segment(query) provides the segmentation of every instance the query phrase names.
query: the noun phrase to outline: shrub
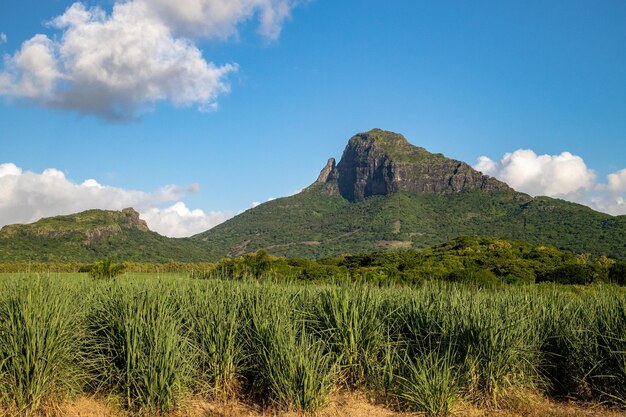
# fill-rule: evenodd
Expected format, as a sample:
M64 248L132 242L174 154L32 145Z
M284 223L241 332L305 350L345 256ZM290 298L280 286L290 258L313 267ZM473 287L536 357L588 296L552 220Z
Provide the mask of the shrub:
M501 281L491 270L472 267L453 271L447 275L446 280L450 282L455 282L476 285L480 287L494 287L500 285Z
M594 268L585 264L568 264L544 273L537 278L537 282L552 282L562 284L575 284L582 285L591 283L594 278Z
M96 262L90 266L81 269L85 270L86 268L88 271L90 276L97 279L109 279L114 277L123 273L126 268L126 264L118 264L114 263L111 259L105 259Z
M608 277L609 281L621 285L626 285L626 263L616 263L611 265L608 272Z

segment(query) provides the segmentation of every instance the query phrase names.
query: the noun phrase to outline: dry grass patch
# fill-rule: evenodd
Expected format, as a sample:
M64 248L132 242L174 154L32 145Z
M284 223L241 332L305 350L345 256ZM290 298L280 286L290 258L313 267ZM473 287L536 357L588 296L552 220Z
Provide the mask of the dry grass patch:
M189 400L180 408L167 415L171 417L297 417L305 416L328 417L399 417L420 416L419 413L398 412L385 407L361 392L351 393L342 392L332 396L329 404L317 413L309 414L294 412L283 412L272 409L261 410L258 406L252 406L235 400L222 402L209 401L202 399ZM612 410L597 404L586 404L570 402L557 402L538 396L525 396L527 402L509 403L509 409L494 410L490 409L480 409L470 404L460 403L451 415L455 417L626 417L626 411ZM66 401L57 408L48 410L37 416L48 417L128 417L132 416L106 400L89 397L81 397ZM0 415L9 415L3 414L0 408Z

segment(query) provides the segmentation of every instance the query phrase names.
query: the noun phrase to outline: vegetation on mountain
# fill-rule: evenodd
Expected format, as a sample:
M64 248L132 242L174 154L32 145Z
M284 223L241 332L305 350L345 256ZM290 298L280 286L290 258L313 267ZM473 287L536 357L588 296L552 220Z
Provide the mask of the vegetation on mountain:
M434 280L469 283L482 286L498 286L504 284L525 284L539 282L555 282L563 284L587 284L601 282L612 282L620 284L624 282L624 265L604 256L596 257L589 254L578 254L559 250L551 246L536 246L520 241L510 241L487 237L462 236L440 245L420 250L381 251L312 260L301 258L285 258L273 256L262 250L254 254L248 254L234 258L225 258L203 275L208 278L220 278L225 277L239 279L269 277L284 281L328 282L345 280L384 284L417 284Z
M101 259L108 258L119 261L162 262L172 261L201 262L207 258L206 250L200 245L188 239L167 238L149 230L146 224L135 210L129 208L121 211L90 210L75 214L45 218L30 224L5 226L0 231L0 261L7 262L25 261L53 263L82 262L93 262Z
M276 257L263 250L232 258L225 258L216 263L184 263L180 262L150 263L127 262L118 264L109 259L100 260L93 263L0 263L0 272L87 272L98 278L109 278L122 272L181 273L195 277L236 279L241 280L252 279L257 280L269 278L283 282L299 281L323 283L343 281L361 281L373 284L420 284L426 281L442 281L471 283L482 286L499 286L503 284L525 284L537 282L555 282L563 284L587 284L601 282L610 282L626 286L626 265L604 256L595 256L588 253L580 254L560 250L551 246L535 246L522 241L511 241L488 237L462 236L443 244L421 249L370 252L318 259Z
M210 260L216 260L226 256L233 257L263 249L275 255L289 257L322 258L344 254L384 250L422 248L443 243L462 235L491 236L511 240L524 240L535 245L551 245L563 250L606 256L626 262L626 216L613 217L593 210L585 206L546 197L532 198L516 192L486 192L478 190L449 194L418 194L400 191L387 196L372 196L362 201L353 203L338 195L328 195L322 184L317 184L294 196L273 200L247 211L228 221L192 238L204 243Z
M338 165L331 157L315 183L296 195L273 200L246 211L224 223L190 238L171 239L150 231L134 210L126 209L121 212L93 210L67 216L57 216L26 225L6 225L0 232L0 262L93 262L99 259L110 258L120 262L215 262L225 257L235 257L264 250L270 254L283 257L318 259L350 254L394 250L418 249L441 244L462 235L486 236L515 241L522 240L534 245L552 246L564 250L608 257L626 263L626 216L610 216L581 205L547 197L533 197L513 190L505 184L473 169L466 164L412 145L402 135L376 129L354 136L349 142Z
M626 260L626 216L615 217L595 211L585 206L547 197L533 197L515 191L502 182L482 174L466 164L412 145L402 135L375 129L355 136L349 142L338 165L332 157L321 172L316 182L298 194L264 203L208 231L191 238L205 243L210 259L215 260L226 256L233 257L263 249L273 254L288 257L322 258L344 254L391 249L415 249L440 244L461 235L491 236L511 240L523 240L536 245L552 245L560 249Z

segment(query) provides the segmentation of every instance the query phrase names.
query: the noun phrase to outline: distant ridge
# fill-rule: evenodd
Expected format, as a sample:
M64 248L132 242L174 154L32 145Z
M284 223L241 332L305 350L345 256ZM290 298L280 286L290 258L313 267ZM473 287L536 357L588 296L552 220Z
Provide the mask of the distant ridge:
M205 248L188 239L174 239L165 237L149 230L147 224L139 218L139 214L132 208L127 208L121 211L90 210L70 215L45 218L30 224L20 224L4 226L0 231L0 261L89 262L98 259L109 257L121 261L167 262L171 260L186 261L203 261L207 256Z

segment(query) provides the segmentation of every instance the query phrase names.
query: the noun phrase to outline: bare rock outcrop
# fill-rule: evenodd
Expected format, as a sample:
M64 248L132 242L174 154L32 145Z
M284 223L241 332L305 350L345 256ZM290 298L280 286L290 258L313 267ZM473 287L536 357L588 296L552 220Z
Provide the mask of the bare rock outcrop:
M130 207L124 209L121 211L125 216L122 222L123 225L129 228L133 228L142 231L150 231L146 222L139 218L139 213L135 210Z
M475 170L466 163L447 158L440 154L432 154L423 148L412 145L401 134L375 129L365 133L358 134L351 138L339 162L336 166L334 158L330 159L318 177L317 183L335 184L339 194L351 201L360 201L372 195L388 195L398 191L404 191L423 194L440 193L456 193L469 190L482 190L486 192L512 190L506 184Z

